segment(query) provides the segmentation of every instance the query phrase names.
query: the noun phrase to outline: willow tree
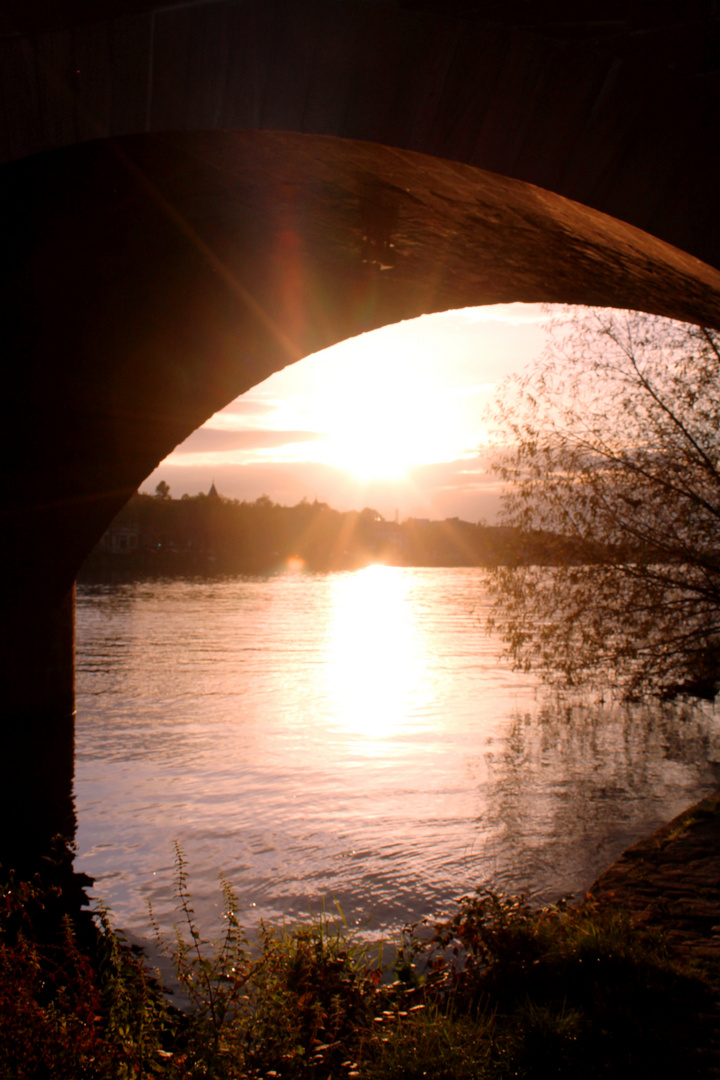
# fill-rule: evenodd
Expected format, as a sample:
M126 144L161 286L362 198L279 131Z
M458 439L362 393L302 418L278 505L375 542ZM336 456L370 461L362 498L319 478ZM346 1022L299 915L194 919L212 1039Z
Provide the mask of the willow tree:
M638 313L581 309L553 326L545 353L528 372L505 385L494 414L498 424L495 468L505 483L502 523L530 532L552 533L570 539L563 549L574 553L553 569L528 565L500 568L491 576L495 618L516 666L538 669L548 680L559 684L610 683L632 698L647 692L669 698L682 694L713 699L720 688L720 333Z

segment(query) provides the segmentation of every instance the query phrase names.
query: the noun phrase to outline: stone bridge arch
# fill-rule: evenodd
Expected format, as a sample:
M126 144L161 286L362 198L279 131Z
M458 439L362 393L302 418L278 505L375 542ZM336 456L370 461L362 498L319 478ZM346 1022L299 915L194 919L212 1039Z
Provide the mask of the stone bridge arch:
M512 299L615 304L720 326L720 214L715 197L718 106L714 62L706 47L717 27L703 4L669 28L642 23L615 19L615 35L597 29L591 15L568 30L559 4L537 5L539 25L523 25L522 3L465 5L449 15L435 1L207 0L159 4L146 0L109 0L101 22L85 0L7 4L0 18L0 161L6 286L1 301L4 333L3 580L2 687L4 729L33 733L32 755L51 727L68 735L73 710L72 583L82 560L126 498L169 450L218 408L283 365L357 332L430 311ZM44 781L59 769L53 750Z

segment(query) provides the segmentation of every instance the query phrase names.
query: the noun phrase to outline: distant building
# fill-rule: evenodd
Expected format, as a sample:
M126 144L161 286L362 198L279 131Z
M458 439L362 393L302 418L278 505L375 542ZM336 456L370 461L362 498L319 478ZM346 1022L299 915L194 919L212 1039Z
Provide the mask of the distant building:
M376 520L373 524L369 547L378 554L393 559L401 559L406 555L408 548L408 538L403 526L395 522Z
M102 536L99 546L103 550L114 555L131 553L138 551L140 532L138 522L118 524L113 522Z

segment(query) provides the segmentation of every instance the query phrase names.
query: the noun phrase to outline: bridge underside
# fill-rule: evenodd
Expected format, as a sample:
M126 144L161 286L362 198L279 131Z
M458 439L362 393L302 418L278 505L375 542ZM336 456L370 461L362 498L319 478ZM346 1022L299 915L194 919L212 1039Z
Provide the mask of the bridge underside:
M720 272L644 232L537 187L464 165L377 145L314 135L218 131L133 136L72 147L5 165L0 172L3 204L10 209L3 248L7 286L2 298L5 392L3 476L4 627L0 641L5 728L39 734L50 719L73 714L72 586L82 561L126 499L161 460L207 417L268 375L305 355L363 331L425 313L498 302L543 301L636 308L720 328Z
M43 596L65 596L87 552L129 495L168 452L215 411L278 369L339 340L388 323L449 308L519 300L594 304L635 308L718 326L720 273L645 233L543 190L467 166L375 145L309 135L210 132L141 136L78 146L6 165L0 173L0 193L13 214L4 234L5 280L11 283L3 295L5 402L4 511L13 521L10 564L21 570L23 595L34 580ZM52 541L53 563L35 558L38 538L45 552Z

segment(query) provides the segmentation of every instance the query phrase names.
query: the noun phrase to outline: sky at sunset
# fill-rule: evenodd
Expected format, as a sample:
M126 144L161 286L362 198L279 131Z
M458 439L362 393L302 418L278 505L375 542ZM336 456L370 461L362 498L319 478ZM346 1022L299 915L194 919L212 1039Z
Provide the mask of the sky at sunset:
M160 479L167 481L174 497L208 490L213 481L222 496L252 501L264 494L280 504L294 505L304 498L325 502L339 511L373 506L386 518L426 517L492 521L497 507L497 483L486 471L483 451L487 435L485 411L503 380L532 361L543 350L549 313L538 305L512 304L447 312L397 324L345 341L278 372L216 414L168 456L141 487L151 493Z

